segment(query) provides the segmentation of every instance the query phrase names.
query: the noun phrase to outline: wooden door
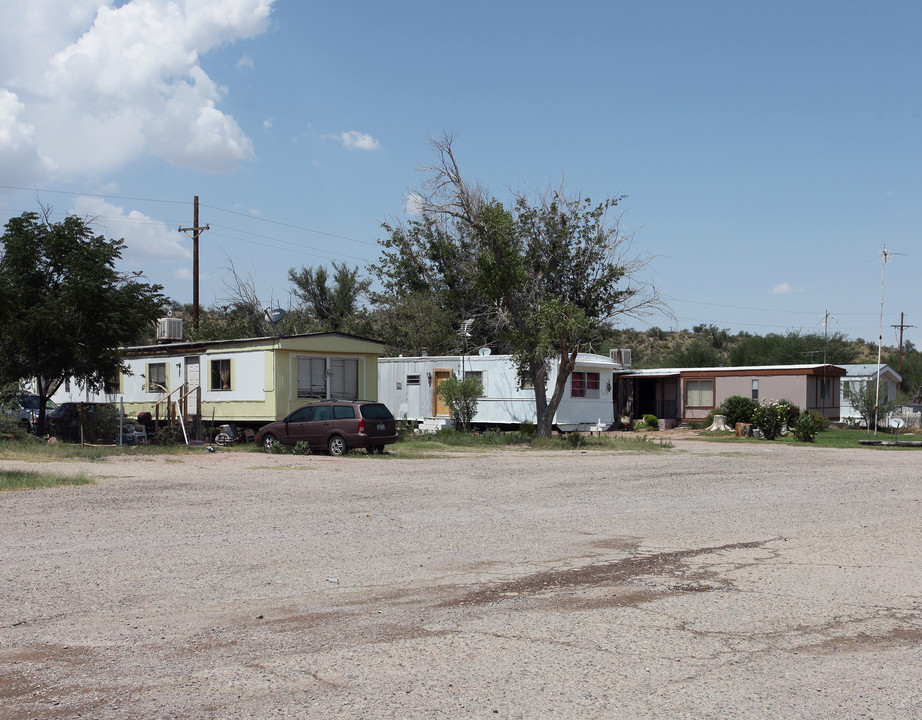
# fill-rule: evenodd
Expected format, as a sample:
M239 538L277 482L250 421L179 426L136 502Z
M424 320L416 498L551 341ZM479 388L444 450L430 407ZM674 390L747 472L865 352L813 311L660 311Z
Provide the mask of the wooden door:
M436 417L441 416L449 416L450 412L448 406L439 396L437 392L438 385L442 382L452 377L453 372L449 369L434 369L433 392L433 402L434 414Z

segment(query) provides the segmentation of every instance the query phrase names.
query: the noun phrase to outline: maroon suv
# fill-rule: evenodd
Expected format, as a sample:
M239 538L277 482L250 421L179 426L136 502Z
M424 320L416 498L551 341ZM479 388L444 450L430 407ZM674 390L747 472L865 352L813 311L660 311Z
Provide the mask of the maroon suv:
M276 443L293 446L300 441L307 442L312 451L325 451L334 456L340 456L354 448L365 448L370 453L374 452L383 453L385 445L395 443L398 438L395 418L384 404L370 401L320 401L299 408L283 419L263 426L256 435L256 442L269 452Z

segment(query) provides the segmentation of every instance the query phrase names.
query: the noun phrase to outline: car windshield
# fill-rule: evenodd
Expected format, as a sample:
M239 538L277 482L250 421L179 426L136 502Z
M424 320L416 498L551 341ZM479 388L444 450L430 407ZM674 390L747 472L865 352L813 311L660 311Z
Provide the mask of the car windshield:
M360 411L363 418L370 419L389 419L393 417L387 407L383 404L370 404L360 406Z
M22 396L18 399L21 405L24 409L34 410L38 410L40 406L39 400L38 396L31 395L27 396ZM50 400L48 405L51 405Z

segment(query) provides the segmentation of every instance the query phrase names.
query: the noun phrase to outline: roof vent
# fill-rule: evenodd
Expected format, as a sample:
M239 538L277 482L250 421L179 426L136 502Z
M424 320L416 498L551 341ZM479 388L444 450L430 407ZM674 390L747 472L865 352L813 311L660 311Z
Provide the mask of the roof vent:
M183 337L182 318L166 317L158 319L156 337L158 343L169 343L181 341Z

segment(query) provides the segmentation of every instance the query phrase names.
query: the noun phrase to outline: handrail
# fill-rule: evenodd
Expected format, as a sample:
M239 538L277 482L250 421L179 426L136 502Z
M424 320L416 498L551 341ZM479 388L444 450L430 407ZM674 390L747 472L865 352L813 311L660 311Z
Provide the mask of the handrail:
M201 385L195 386L171 401L174 395L184 390L185 385L181 385L153 404L155 427L159 427L160 415L160 405L166 402L166 411L164 420L170 424L172 424L174 417L174 409L178 407L182 416L181 420L185 422L185 416L188 415L188 398L195 393L198 393L199 402L201 399Z

